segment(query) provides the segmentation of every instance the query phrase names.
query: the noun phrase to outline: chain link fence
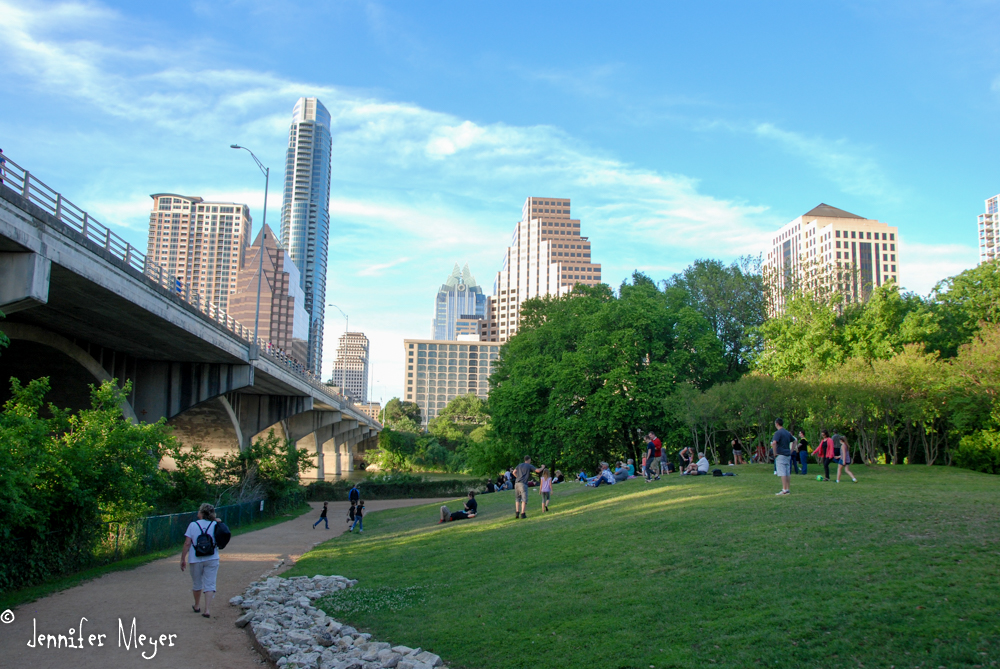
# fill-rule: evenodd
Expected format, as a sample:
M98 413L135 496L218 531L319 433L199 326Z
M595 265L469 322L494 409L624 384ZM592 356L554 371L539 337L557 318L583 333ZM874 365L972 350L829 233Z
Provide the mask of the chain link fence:
M188 525L197 518L197 512L174 514L148 517L132 522L106 522L106 531L94 554L98 562L107 563L138 555L145 554L181 545ZM259 499L243 503L216 507L216 518L233 530L245 525L276 516L288 510L300 507L306 500L306 492L294 492L278 502Z

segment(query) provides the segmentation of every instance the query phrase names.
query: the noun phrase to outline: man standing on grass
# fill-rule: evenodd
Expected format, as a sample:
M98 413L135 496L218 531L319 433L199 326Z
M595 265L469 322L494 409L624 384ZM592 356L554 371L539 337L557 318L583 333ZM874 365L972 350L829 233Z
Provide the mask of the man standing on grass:
M773 434L771 445L773 453L775 457L775 472L781 479L783 488L775 495L790 495L791 456L791 445L793 438L790 432L784 429L782 419L778 417L775 421L776 432Z
M526 518L526 512L528 497L528 484L532 473L540 473L543 468L534 468L531 464L531 460L530 456L525 456L524 462L518 465L514 470L515 483L514 487L515 491L515 518Z
M661 442L651 431L646 435L647 447L644 470L645 475L645 479L647 483L652 481L655 474L655 480L659 480L660 476L654 472L654 458L659 458L659 451L661 447Z

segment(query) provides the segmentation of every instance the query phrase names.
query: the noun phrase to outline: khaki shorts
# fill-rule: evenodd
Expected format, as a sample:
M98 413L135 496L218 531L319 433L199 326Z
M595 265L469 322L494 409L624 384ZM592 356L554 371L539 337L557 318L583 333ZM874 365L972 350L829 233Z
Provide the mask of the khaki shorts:
M219 565L219 560L212 560L189 563L189 569L191 574L193 585L192 590L197 591L216 592L216 581Z
M528 488L526 484L522 483L515 483L514 489L515 491L515 498L516 502L520 502L527 503L528 499Z

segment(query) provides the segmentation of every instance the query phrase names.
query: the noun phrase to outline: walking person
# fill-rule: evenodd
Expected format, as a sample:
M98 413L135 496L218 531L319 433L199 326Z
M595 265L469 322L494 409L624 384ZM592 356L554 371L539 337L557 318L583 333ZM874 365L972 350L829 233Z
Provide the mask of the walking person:
M843 472L846 472L851 478L854 483L858 481L851 471L849 467L851 460L850 458L849 445L846 438L838 433L833 434L834 454L834 461L838 464L836 483L839 483Z
M547 468L543 466L541 474L539 490L542 500L542 506L543 512L547 512L549 510L549 506L552 489L552 477L551 473Z
M797 437L793 434L791 445L790 443L791 455L790 460L792 465L793 473L797 475L799 474L799 464L798 447L799 445Z
M658 447L658 443L662 448L662 444L651 431L646 435L647 447L644 463L644 468L645 479L647 483L653 480L659 480L660 476L654 472L654 460L659 458Z
M322 510L319 518L312 527L315 529L317 525L321 522L325 523L325 529L329 530L329 526L327 517L328 511L328 503L324 501Z
M215 537L216 522L215 507L211 504L205 503L200 506L197 520L191 522L186 530L180 565L181 571L185 571L187 563L190 563L194 603L192 607L193 612L199 613L206 618L210 618L210 607L216 591L216 583L219 564L219 552ZM202 606L201 597L204 592L204 601Z
M358 484L356 484L349 490L349 500L354 506L360 499L360 490Z
M735 466L745 464L742 454L743 454L743 446L741 440L738 438L734 438L731 443Z
M801 475L807 475L807 463L809 452L809 443L806 438L803 430L799 430L798 447L798 451L795 455L798 459L801 465Z
M349 531L352 532L356 526L359 530L359 534L363 532L363 516L364 502L360 500L354 509L354 522Z
M524 461L514 469L514 474L515 482L514 486L515 492L515 518L526 519L526 512L528 497L528 484L532 473L540 473L543 468L536 468L531 465L531 460L530 456L525 456Z
M824 429L820 432L821 440L819 446L814 450L813 455L820 459L823 465L825 476L824 480L829 482L830 478L829 464L833 459L834 447L834 443L829 434L828 430Z
M794 437L783 426L783 420L779 417L775 422L776 431L772 438L771 445L775 463L775 472L781 479L783 489L775 495L790 495L791 455L791 444Z

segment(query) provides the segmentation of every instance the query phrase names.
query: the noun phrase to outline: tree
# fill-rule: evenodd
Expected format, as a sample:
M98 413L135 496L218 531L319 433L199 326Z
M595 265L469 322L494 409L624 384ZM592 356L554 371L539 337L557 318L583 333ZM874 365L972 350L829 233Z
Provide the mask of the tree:
M767 320L767 301L760 257L744 256L728 266L717 260L697 260L681 273L664 282L668 286L681 288L689 294L691 303L708 321L723 347L723 357L726 367L723 375L727 379L734 380L750 369L753 358L759 353L761 342L756 330Z
M383 409L380 416L380 421L386 426L415 432L419 431L419 427L410 430L411 426L419 426L421 422L421 413L419 405L414 402L408 401L402 401L398 398L392 398Z
M663 401L681 384L690 383L700 390L710 385L725 369L722 347L709 322L692 306L689 293L680 286L668 286L662 291L647 277L636 272L629 283L623 283L616 297L607 286L578 287L566 297L529 300L522 307L522 329L503 347L490 381L491 438L485 443L496 445L508 457L507 466L529 453L537 462L571 469L595 466L598 460L630 457L640 460L644 433L651 430L660 435L687 430L678 417L669 413ZM477 453L475 461L491 462Z

